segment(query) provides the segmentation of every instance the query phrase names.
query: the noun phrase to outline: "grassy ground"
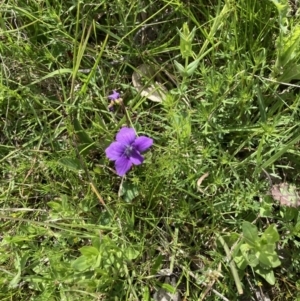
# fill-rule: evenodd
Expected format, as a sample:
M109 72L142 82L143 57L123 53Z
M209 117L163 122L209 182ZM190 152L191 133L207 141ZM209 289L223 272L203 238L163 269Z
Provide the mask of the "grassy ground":
M299 81L300 77L300 24L297 1L217 0L144 0L79 1L45 0L5 0L0 3L0 47L1 51L0 100L0 168L1 174L0 197L0 300L151 300L158 289L180 293L182 300L268 300L300 300L300 217L297 207L300 201L297 191L300 183ZM133 127L139 135L145 135L154 139L154 145L145 155L145 163L135 167L123 178L116 175L113 163L105 157L105 150L123 125ZM133 87L131 76L142 63L160 71L168 93L161 103L147 99ZM112 90L120 91L123 103L110 112L108 97ZM195 36L184 38L187 26ZM188 73L185 68L191 63L194 68Z

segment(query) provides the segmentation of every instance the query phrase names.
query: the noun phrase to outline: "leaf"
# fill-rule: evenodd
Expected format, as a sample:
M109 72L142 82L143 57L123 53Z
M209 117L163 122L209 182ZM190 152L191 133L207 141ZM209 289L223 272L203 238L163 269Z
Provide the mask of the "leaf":
M265 269L259 266L258 266L254 268L254 271L265 279L269 284L274 285L275 283L275 278L273 270L269 269Z
M129 247L125 249L124 253L125 257L129 260L133 260L137 258L140 254L140 253L137 249L132 247Z
M48 206L55 211L60 212L63 210L62 205L60 203L52 201L51 201L47 203Z
M282 218L284 222L288 222L299 219L298 218L299 212L297 208L291 207L284 207L280 208L280 215Z
M176 292L176 288L175 288L171 285L167 283L163 283L161 287L163 289L172 294L175 294Z
M98 237L96 236L97 237L93 237L91 241L92 241L92 246L98 250L100 250L100 248L102 240ZM99 222L98 223L99 225Z
M288 10L288 0L269 0L275 5L278 10L278 11L281 16L285 16L287 14Z
M74 125L75 134L77 135L79 142L78 149L79 147L79 152L84 155L85 153L86 155L89 151L89 150L97 148L94 142L83 128L79 122L79 120L75 118L74 120L73 127Z
M71 265L73 269L77 270L78 271L84 271L90 268L91 266L89 261L88 261L86 256L82 256L78 257L75 261L73 261Z
M275 250L276 248L276 244L272 243L272 244L265 243L267 242L261 239L263 242L264 243L260 244L260 247L258 251L262 253L269 254L276 254Z
M68 157L64 157L59 160L58 163L63 166L70 170L75 171L77 172L82 170L81 165L79 160L74 158Z
M268 243L269 244L274 244L279 241L280 237L277 231L276 226L277 225L273 224L269 226L262 235L262 237L261 238L266 240Z
M143 65L138 66L132 75L132 79L133 85L141 95L142 96L147 98L155 102L162 102L166 97L167 92L168 94L168 90L160 83L156 81L154 81L154 79L157 74L157 70L153 67L149 65L145 64L141 64Z
M9 288L15 288L17 287L19 282L20 282L21 276L21 270L18 270L17 274L14 277L10 282L9 284Z
M9 284L9 288L16 288L18 284L21 279L21 259L17 253L15 257L14 265L17 270L17 274L14 277L10 282Z
M85 246L79 249L79 251L80 251L82 255L87 256L85 257L97 256L99 255L99 251L95 247L91 246Z
M285 68L287 64L295 58L298 53L298 49L300 41L300 26L295 25L297 26L292 27L291 32L283 38L279 38L278 41L278 53L279 51L278 58L276 64L276 68L281 69L281 68ZM294 62L295 64L295 59Z
M195 71L199 64L200 60L201 59L196 59L196 60L192 62L187 66L187 70L186 72L188 76L191 76Z
M281 265L281 263L278 256L274 250L273 254L263 253L263 252L259 254L259 260L262 264L266 266L266 268L275 268Z
M277 77L277 80L283 82L289 83L290 82L293 80L299 80L300 78L300 65L296 65L294 62L290 62L292 63L286 65L282 70L281 68L280 76Z
M182 27L182 31L181 31L177 28L176 27L178 34L179 32L180 40L180 51L183 58L187 58L191 56L193 56L192 47L192 42L194 38L196 30L196 27L193 28L192 32L190 32L187 22L185 22Z
M78 136L80 140L80 142L90 144L88 143L93 143L93 141L89 136L84 130L79 122L80 121L76 118L75 118L73 123L75 132Z
M268 200L264 200L260 207L260 216L263 217L271 217L272 215L273 207L273 203L271 198L268 198Z
M264 123L265 123L267 119L266 114L267 107L265 103L264 98L263 98L261 90L259 86L256 86L256 91L258 103L260 114L261 122Z
M143 290L143 294L142 301L150 301L150 292L148 287L146 286L144 286L142 290Z
M131 203L133 199L139 195L139 192L137 187L132 183L128 182L124 182L121 187L119 195L122 196L123 200L129 203L130 201Z
M18 244L20 242L31 241L32 239L28 235L26 236L19 236L15 235L17 236L5 237L3 240L4 243L14 243Z
M259 263L259 259L256 253L253 252L255 251L250 251L247 259L248 260L248 264L252 267L254 267L258 265Z
M288 24L287 18L289 6L288 0L270 0L276 7L278 11L279 15L279 22L280 28L282 33L286 33Z
M254 250L250 245L246 243L241 245L240 248L241 253L247 262L247 264L253 267L256 266L259 262L258 258L255 255Z
M155 260L154 264L152 264L150 273L152 274L150 275L156 274L157 274L157 273L159 269L160 268L161 268L163 260L163 256L160 254L159 253Z
M175 60L174 59L174 63L178 71L181 75L182 76L184 76L186 73L186 71L183 65L182 65L178 62Z
M43 77L39 78L38 80L34 81L29 84L28 85L28 86L35 85L35 84L40 82L49 78L51 78L58 75L60 76L64 74L70 73L71 74L73 73L73 69L65 68L61 68L63 69L59 69L52 72Z
M243 255L239 255L241 256L236 256L235 255L234 260L236 264L239 269L243 270L247 267L248 263L246 259L245 259Z
M257 241L259 240L258 236L258 232L256 226L251 224L251 223L245 221L244 223L243 221L242 227L243 235L245 240L250 246L255 247L256 247Z

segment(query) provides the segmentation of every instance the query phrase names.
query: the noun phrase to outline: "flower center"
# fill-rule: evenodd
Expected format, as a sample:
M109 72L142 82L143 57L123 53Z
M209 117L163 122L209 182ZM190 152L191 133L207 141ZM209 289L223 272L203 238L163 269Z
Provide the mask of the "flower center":
M133 146L129 145L127 146L126 147L124 154L125 152L125 156L130 157L132 153L133 149Z

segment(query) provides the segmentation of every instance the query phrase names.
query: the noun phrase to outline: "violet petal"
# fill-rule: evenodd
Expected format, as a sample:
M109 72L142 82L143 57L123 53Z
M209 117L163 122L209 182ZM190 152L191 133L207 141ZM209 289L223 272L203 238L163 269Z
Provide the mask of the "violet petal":
M115 90L113 90L113 94L112 94L107 97L111 100L116 100L120 98L120 94Z
M115 163L115 165L116 171L119 176L124 176L130 169L132 165L132 163L127 157L123 156L123 157L118 158Z
M133 149L131 154L130 158L129 158L131 162L135 165L139 165L143 163L144 159L142 155L141 157L141 155L137 150Z
M130 145L135 141L136 136L135 132L133 128L123 127L118 133L116 136L116 141L120 142L121 144Z
M133 146L137 151L142 152L146 151L147 150L151 147L153 143L153 139L149 138L145 136L141 136L137 138L136 139L133 144Z
M105 151L107 158L113 161L117 160L118 159L124 154L126 147L127 146L123 144L118 142L113 142L107 147Z

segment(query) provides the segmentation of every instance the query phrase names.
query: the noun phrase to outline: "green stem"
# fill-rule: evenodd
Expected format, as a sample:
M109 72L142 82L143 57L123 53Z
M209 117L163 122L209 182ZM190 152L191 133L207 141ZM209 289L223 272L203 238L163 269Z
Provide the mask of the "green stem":
M230 267L235 283L239 294L241 295L243 294L243 290L241 282L239 278L238 273L236 268L235 263L231 255L229 248L223 238L218 234L217 233L217 237L224 249L227 256L227 262L229 262Z

